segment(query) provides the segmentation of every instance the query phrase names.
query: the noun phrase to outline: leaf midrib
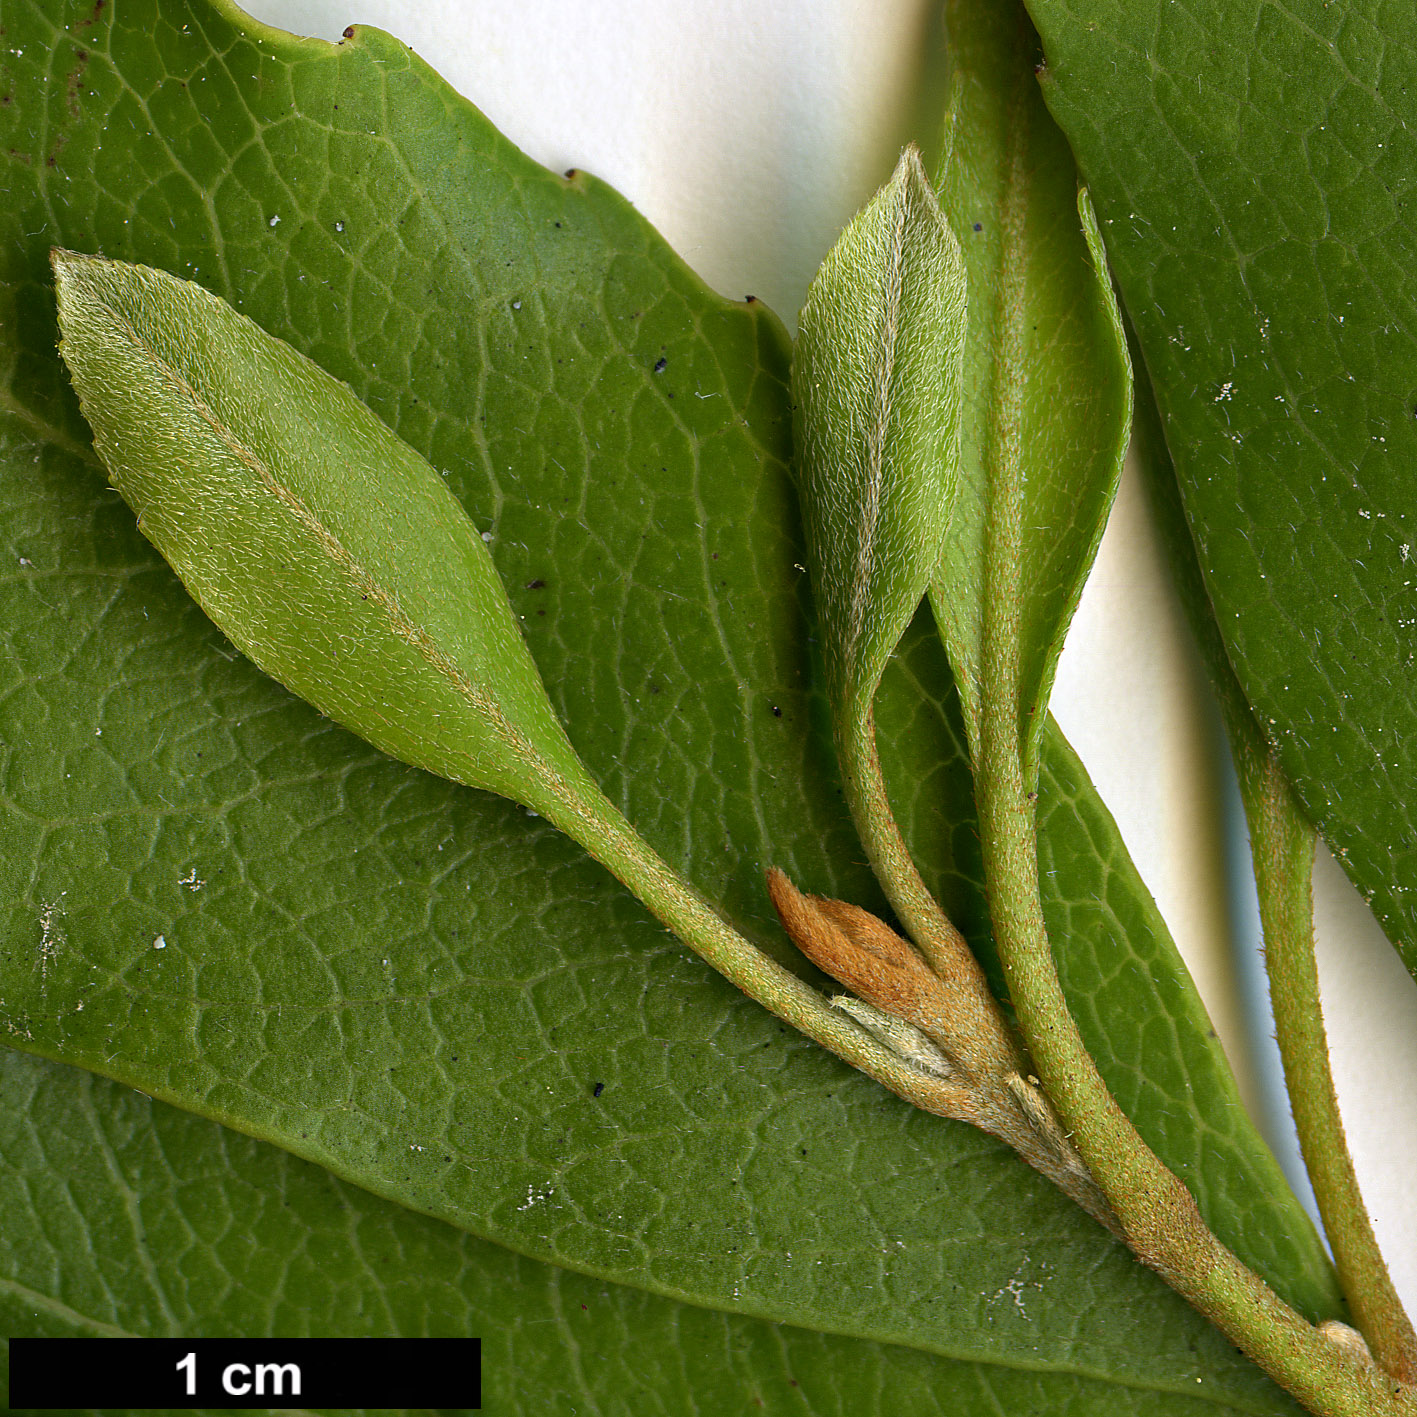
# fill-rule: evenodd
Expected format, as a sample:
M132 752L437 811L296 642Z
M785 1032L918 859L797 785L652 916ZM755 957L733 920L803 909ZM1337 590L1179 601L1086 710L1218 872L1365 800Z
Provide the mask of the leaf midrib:
M882 288L883 299L875 383L872 391L871 422L867 432L864 498L862 504L862 532L857 542L859 552L849 611L848 642L852 664L850 678L853 684L860 671L859 657L868 601L876 571L877 547L887 443L890 425L902 288L905 234L910 192L908 178L895 209ZM867 709L874 685L864 686Z

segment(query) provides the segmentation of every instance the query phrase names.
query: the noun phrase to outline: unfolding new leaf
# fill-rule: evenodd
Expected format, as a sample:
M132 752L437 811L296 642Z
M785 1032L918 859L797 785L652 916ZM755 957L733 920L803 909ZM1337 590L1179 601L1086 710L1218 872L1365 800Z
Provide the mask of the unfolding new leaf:
M885 664L915 612L938 563L954 491L959 440L960 370L965 331L965 274L958 247L913 147L904 154L891 180L845 229L812 283L800 319L792 369L799 480L808 549L832 700L848 718L866 714Z
M948 554L930 597L949 650L972 740L976 744L987 605L1009 625L1018 666L1018 721L1026 771L1036 772L1047 699L1063 639L1099 541L1119 478L1130 423L1130 373L1124 339L1086 195L1080 193L1068 144L1044 106L1033 70L1037 41L1020 6L955 2L946 8L953 72L939 187L942 207L956 227L969 276L969 340L966 348L960 486ZM1004 544L1017 539L1018 584L1004 576Z

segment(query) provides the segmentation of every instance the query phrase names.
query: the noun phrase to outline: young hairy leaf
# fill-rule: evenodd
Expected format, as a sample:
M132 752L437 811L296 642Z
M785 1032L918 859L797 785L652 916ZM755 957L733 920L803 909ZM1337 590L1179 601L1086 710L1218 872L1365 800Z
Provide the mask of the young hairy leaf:
M1417 972L1417 754L1417 701L1410 688L1417 643L1417 517L1411 470L1417 456L1414 219L1409 197L1417 177L1417 131L1409 121L1417 77L1417 10L1373 0L1337 7L1310 0L1295 5L1126 3L1077 6L1066 0L1029 0L1049 57L1043 88L1096 199L1108 250L1151 377L1206 585L1234 672L1300 798L1409 966Z
M711 297L623 202L598 183L540 172L393 40L366 30L341 47L288 39L217 5L129 2L100 10L10 6L0 228L3 481L0 688L0 1019L11 1044L108 1074L319 1163L362 1186L543 1259L702 1305L900 1342L963 1361L994 1363L1261 1412L1292 1410L1209 1326L1003 1148L968 1129L919 1115L772 1020L674 942L580 849L509 803L392 763L299 703L241 658L187 597L104 482L55 348L47 252L57 243L194 276L338 378L437 469L482 529L559 717L592 773L662 852L753 937L785 952L760 886L762 866L777 860L808 887L879 908L836 789L800 599L784 339L771 315ZM1085 1028L1094 1012L1112 1084L1240 1249L1313 1314L1335 1312L1323 1253L1237 1106L1228 1073L1159 921L1084 778L1072 776L1045 831L1049 907L1078 927L1068 986ZM961 922L978 929L968 779L938 646L917 642L884 680L878 710L911 846Z
M1130 424L1130 373L1124 340L1086 194L1080 192L1068 144L1042 104L1033 70L1037 42L1020 5L982 5L960 0L946 7L952 74L939 188L942 207L956 227L968 272L970 337L966 348L960 486L951 540L930 598L948 647L976 751L987 604L1007 596L1019 674L1019 731L1026 776L1036 772L1048 695L1064 637L1115 495ZM1000 583L1000 528L1016 519L1021 583L1009 588Z
M54 260L62 352L111 480L137 514L139 526L217 625L268 674L388 754L458 782L495 791L547 812L573 791L594 791L554 715L484 542L463 509L429 464L325 371L199 286L148 268L56 250Z
M828 692L847 720L865 719L887 660L918 607L939 561L954 492L959 445L960 369L965 333L965 275L958 244L937 203L916 150L907 150L890 181L845 229L812 283L801 315L793 363L794 414L805 533L823 639Z

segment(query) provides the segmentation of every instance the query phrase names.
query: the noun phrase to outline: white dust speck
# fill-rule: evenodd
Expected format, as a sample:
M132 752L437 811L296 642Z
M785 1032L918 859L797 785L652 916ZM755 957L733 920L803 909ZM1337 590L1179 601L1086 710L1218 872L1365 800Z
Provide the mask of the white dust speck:
M152 947L155 951L165 949L167 943L164 935L160 934L153 939Z
M534 1205L548 1200L555 1193L554 1188L549 1185L539 1191L534 1185L529 1185L525 1202L517 1207L518 1211L523 1212L529 1209Z
M39 955L41 981L45 980L50 962L55 958L59 947L66 941L59 921L62 914L62 899L50 902L42 903L38 921L41 933Z
M515 311L519 311L521 308L521 300L516 300L511 303L511 308Z
M486 543L490 543L493 539L493 533L489 531L485 531L481 533L482 540Z
M344 222L339 220L334 222L334 228L337 233L342 233L345 228Z
M21 567L30 567L34 564L31 559L23 556L18 558L18 562Z
M205 885L205 880L199 879L194 865L187 876L179 878L178 884L186 887L191 891L195 892L199 890Z
M991 1296L987 1302L990 1307L1006 1295L1010 1296L1018 1312L1025 1321L1029 1320L1024 1299L1024 1291L1028 1289L1042 1290L1045 1284L1040 1280L1024 1280L1022 1276L1029 1261L1025 1258L1016 1270L1012 1278L1000 1289Z
M1219 392L1216 396L1214 401L1219 402L1224 401L1228 401L1231 397L1234 385L1232 381L1226 381L1221 387Z
M1400 545L1399 550L1402 561L1405 563L1409 560L1411 549L1410 543L1404 543Z
M277 226L281 220L281 218L278 214L272 216L269 220L268 225L272 228Z

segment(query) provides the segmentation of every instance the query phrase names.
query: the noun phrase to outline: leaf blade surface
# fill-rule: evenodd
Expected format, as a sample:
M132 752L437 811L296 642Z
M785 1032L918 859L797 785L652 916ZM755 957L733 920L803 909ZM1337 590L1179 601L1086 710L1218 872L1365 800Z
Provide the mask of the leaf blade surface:
M9 1051L0 1057L0 1140L7 1225L0 1251L0 1325L8 1336L327 1336L482 1337L485 1411L497 1417L643 1412L646 1404L685 1413L731 1410L761 1401L767 1411L829 1417L872 1417L902 1410L942 1417L1063 1406L1077 1413L1206 1417L1235 1407L1145 1385L1129 1387L1092 1375L945 1360L918 1351L815 1333L688 1306L544 1265L378 1199L282 1152L88 1074Z

